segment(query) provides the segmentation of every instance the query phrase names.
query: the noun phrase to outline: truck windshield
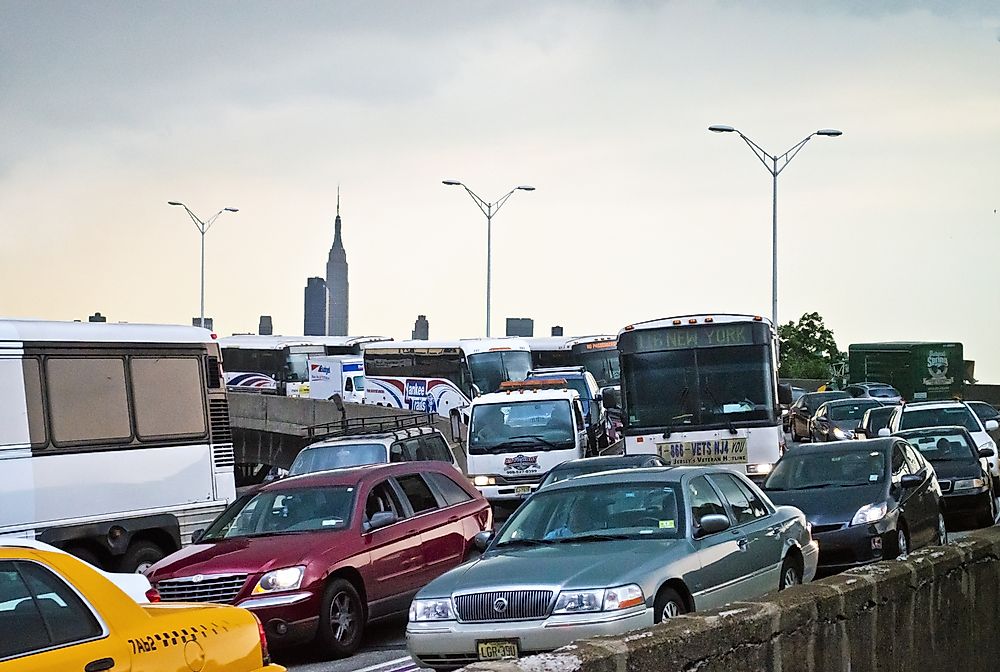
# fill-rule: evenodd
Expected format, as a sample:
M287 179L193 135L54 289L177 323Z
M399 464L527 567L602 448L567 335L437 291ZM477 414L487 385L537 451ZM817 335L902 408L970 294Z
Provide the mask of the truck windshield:
M531 367L531 354L527 351L504 350L470 354L467 359L474 384L484 393L499 391L501 383L508 381L523 381Z
M630 426L674 427L681 425L725 425L732 422L749 421L774 421L774 399L769 347L764 344L662 351L631 354L623 358L626 385L625 394Z
M611 348L587 351L574 351L573 360L576 365L581 365L594 376L600 387L616 385L620 383L620 366L617 348Z
M344 528L348 524L355 499L353 487L337 486L264 491L250 498L241 506L231 506L207 529L202 541L216 541L239 537L255 537L318 531L331 531Z
M473 407L469 435L469 453L476 454L556 450L572 448L575 444L575 433L571 407L567 399L488 404Z
M289 353L287 360L287 368L285 373L284 381L303 382L308 381L308 353Z
M381 444L365 444L359 443L309 447L301 451L296 457L289 471L289 475L298 475L333 469L387 462L387 454L385 446Z

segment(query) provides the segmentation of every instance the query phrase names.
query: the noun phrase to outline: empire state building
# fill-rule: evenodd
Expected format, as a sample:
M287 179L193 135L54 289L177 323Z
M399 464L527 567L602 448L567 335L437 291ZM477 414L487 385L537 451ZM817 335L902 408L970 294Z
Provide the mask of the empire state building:
M337 210L335 222L335 235L333 244L330 250L326 267L326 284L328 292L327 335L334 336L348 336L349 294L348 265L342 239L342 223L339 211L339 189L338 187Z

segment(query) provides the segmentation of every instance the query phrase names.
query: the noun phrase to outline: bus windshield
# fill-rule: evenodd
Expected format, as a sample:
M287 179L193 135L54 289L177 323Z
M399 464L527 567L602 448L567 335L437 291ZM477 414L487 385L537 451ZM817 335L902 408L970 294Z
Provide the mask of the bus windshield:
M468 355L467 359L474 384L478 387L483 394L498 391L501 383L508 381L521 381L525 379L532 365L530 352L526 351L502 350L472 354Z
M620 384L620 367L617 349L613 348L590 350L581 350L574 353L573 358L577 366L581 365L594 376L599 386L603 387L616 385Z
M477 454L570 449L575 445L574 427L570 401L553 400L487 404L474 407L470 420L469 443L469 454Z
M774 421L774 403L770 348L766 345L740 345L734 346L671 350L631 354L624 358L626 386L625 392L630 424L636 426L674 427L680 425L726 425L735 421Z

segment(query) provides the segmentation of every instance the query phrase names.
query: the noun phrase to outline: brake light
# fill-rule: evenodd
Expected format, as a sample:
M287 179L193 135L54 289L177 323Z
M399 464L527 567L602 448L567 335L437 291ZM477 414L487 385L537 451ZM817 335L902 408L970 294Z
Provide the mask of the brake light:
M161 602L161 597L158 591L154 588L150 588L150 589L146 591L145 596L150 603L157 603Z
M270 658L265 631L263 624L257 616L251 612L257 624L260 642L262 659L262 665L266 667L266 666L270 665Z

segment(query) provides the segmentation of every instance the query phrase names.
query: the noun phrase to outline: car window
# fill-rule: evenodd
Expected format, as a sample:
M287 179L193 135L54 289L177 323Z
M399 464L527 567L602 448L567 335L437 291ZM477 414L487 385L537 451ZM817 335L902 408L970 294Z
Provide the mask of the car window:
M699 520L707 515L722 515L728 517L726 510L719 496L703 475L692 480L688 486L689 504L693 523L696 527Z
M451 463L453 460L452 455L443 437L435 434L430 434L420 437L420 445L417 450L418 459L423 460L437 460Z
M344 388L345 392L353 392L354 388L353 379L349 377L344 381Z
M434 495L425 481L419 474L408 474L410 475L401 476L396 479L408 499L414 513L419 513L438 508L438 503Z
M909 445L905 444L901 446L903 450L905 459L910 473L915 474L920 473L923 468L923 464L921 459Z
M90 640L103 634L103 629L93 613L67 584L49 570L35 563L6 561L0 563L0 625L4 634L0 639L0 659L52 647Z
M761 501L746 488L742 487L735 477L727 474L713 474L712 478L730 504L738 525L750 522L767 515L767 510Z
M908 473L908 466L906 462L905 456L901 448L900 444L895 444L892 451L892 463L891 461L892 477L893 481L898 481L904 474Z
M444 474L434 472L430 472L425 475L436 487L445 501L446 505L455 505L472 500L473 498L469 493L448 476Z
M919 408L906 411L902 413L899 422L899 429L906 429L942 426L961 426L971 432L984 431L978 419L966 406L955 406L942 408Z
M400 501L396 493L388 481L384 481L372 487L366 500L365 509L365 520L368 521L375 513L384 512L394 512L399 519L405 517L404 510Z

